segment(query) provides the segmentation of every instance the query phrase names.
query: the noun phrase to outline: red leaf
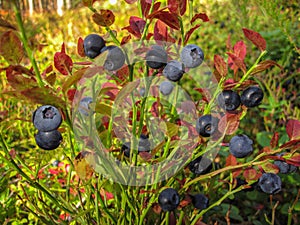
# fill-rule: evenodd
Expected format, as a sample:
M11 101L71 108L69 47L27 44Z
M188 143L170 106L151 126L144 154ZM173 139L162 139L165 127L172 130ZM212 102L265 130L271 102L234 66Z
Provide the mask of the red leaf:
M180 28L180 26L178 18L176 14L175 13L171 13L166 11L157 11L148 16L149 19L154 19L152 18L160 19L162 21L171 28L176 29L174 30L179 30Z
M298 154L294 156L289 159L286 159L286 162L289 164L291 164L295 166L300 167L300 155Z
M15 66L9 66L6 71L6 77L8 82L11 87L18 91L25 90L23 89L30 88L38 86L34 77L29 78L22 75L23 74L19 71L13 69L15 69Z
M157 20L156 24L155 22L154 31L154 40L159 41L167 41L168 37L168 32L167 27L161 20Z
M4 27L10 29L17 30L12 24L5 20L0 17L0 27Z
M243 28L243 30L245 37L249 40L262 51L264 51L266 48L266 42L265 40L259 33L249 29L245 28Z
M204 88L194 88L194 90L198 91L202 96L202 100L208 103L211 99L211 95L209 90Z
M250 73L253 74L259 73L271 67L271 66L275 66L279 67L282 71L283 69L284 68L275 62L276 61L270 60L266 60L261 62L254 68L254 70Z
M227 40L226 41L226 46L227 50L231 51L232 49L231 41L231 37L229 33Z
M143 32L146 22L146 21L138 17L132 16L131 16L129 20L130 27L131 27L134 32L135 35L136 33L136 36L141 37L141 35Z
M286 131L290 139L291 140L300 139L300 121L292 119L288 120L288 121L286 125Z
M238 72L237 71L237 69L240 69L244 72L242 73L246 73L246 67L242 59L241 59L236 55L230 52L227 52L228 56L229 54L228 63L230 68L234 69L234 73ZM231 63L232 61L233 63L233 64Z
M246 168L243 173L243 175L246 181L248 182L253 181L255 181L262 175L255 170L256 169L250 168Z
M199 14L195 14L190 22L192 24L193 23L198 19L200 19L204 22L208 22L209 20L208 16L204 13L197 13Z
M279 133L277 132L275 132L270 142L271 149L272 148L276 148L278 144L279 138Z
M186 45L188 41L190 38L190 37L194 31L198 29L201 25L199 24L193 27L188 31L187 32L185 36L184 45Z
M236 157L235 157L231 154L226 158L226 162L225 167L229 166L233 166L237 165L237 162Z
M214 58L214 65L217 71L221 76L221 77L225 77L227 74L228 70L227 65L223 58L221 56L217 55L215 55Z
M82 0L83 5L89 7L87 6L92 6L94 2L98 1L96 0Z
M66 75L67 75L72 71L73 63L72 59L65 53L65 46L63 42L61 49L61 52L56 52L54 56L54 65L55 67L61 74Z
M180 7L180 14L181 16L185 14L186 10L187 2L187 0L180 0L180 4L181 2Z
M125 29L136 37L139 38L141 38L141 34L142 34L146 23L145 20L144 20L140 18L135 16L131 16L129 20L129 26L122 28L123 31Z
M242 41L238 41L234 46L233 48L234 54L238 56L240 59L244 61L246 54L246 46L244 42Z
M279 172L279 168L277 166L270 162L265 162L267 163L263 163L261 166L264 171L264 172L271 173L277 173Z
M22 44L19 38L14 31L10 30L2 34L0 38L0 55L2 55L9 64L19 64L21 61L24 55Z
M111 26L114 22L115 20L115 16L111 10L107 10L101 9L99 13L94 13L92 17L93 20L97 25L107 27Z
M64 53L58 52L56 52L54 56L54 65L55 67L61 74L66 75L68 75L70 71L71 72L73 64L72 60L69 56Z
M293 140L289 141L279 147L282 149L295 148L296 148L300 147L300 139L296 140Z
M67 92L67 96L69 101L72 102L74 98L76 91L76 89L69 89Z
M168 0L167 4L168 6L168 8L171 13L175 13L178 14L179 8L179 4L180 4L179 0Z
M119 79L115 81L118 83L120 83L120 81L123 82L127 80L129 76L129 69L128 65L126 65L124 66L116 72L116 77Z
M129 42L131 38L131 37L130 33L129 35L123 37L121 41L121 45L123 45Z
M131 4L135 3L137 0L124 0L127 2L125 3Z
M168 8L171 13L174 13L180 15L178 14L182 15L184 14L186 10L186 6L187 0L168 0Z
M148 16L150 8L151 8L151 0L149 1L145 0L141 0L141 1L140 5L141 3L142 13L144 17L147 17ZM151 12L156 12L159 8L161 4L161 2L156 2L153 7L153 11Z
M228 58L228 63L230 67L234 72L235 75L236 73L239 68L244 72L243 69L246 69L244 62L244 59L246 55L246 46L243 41L239 41L234 45L233 50L233 56Z
M219 121L218 125L218 129L221 133L225 133L224 132L228 135L230 135L234 133L238 128L240 122L240 118L241 114L240 113L236 114L232 113L226 113Z
M84 46L84 41L81 37L78 39L77 46L77 52L79 56L84 57L85 57Z
M63 43L61 47L61 53L66 53L65 44Z

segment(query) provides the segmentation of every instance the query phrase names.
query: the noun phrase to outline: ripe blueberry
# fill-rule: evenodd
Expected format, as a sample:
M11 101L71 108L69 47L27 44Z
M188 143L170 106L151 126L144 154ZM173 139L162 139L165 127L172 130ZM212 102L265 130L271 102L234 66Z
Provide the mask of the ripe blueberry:
M168 62L163 71L163 75L170 80L175 82L180 80L182 77L184 73L184 66L181 62L174 60L172 60Z
M166 188L168 189L164 189L159 195L158 198L158 202L163 211L171 211L175 210L178 206L180 202L180 197L178 193L175 189L171 188Z
M209 114L205 115L204 115L198 118L196 122L196 130L198 133L200 135L204 137L208 137L212 135L217 129L218 123L218 119L214 117Z
M34 114L33 112L32 120L35 127L37 130L45 132L55 130L59 127L62 121L62 117L60 113L57 108L51 105L44 105L35 110Z
M279 168L279 172L283 174L291 173L296 171L297 169L297 167L293 165L287 163L287 162L279 160L275 160L274 162L274 166L275 165Z
M45 150L52 150L57 148L60 144L62 140L62 136L60 132L57 130L54 130L46 132L38 131L38 132L35 136L35 140L37 145L41 148Z
M259 179L258 184L259 188L264 192L268 194L274 194L278 193L281 189L281 185L282 185L281 179L277 174L271 173L264 173Z
M195 208L202 210L207 208L209 204L209 199L203 194L198 194L194 195L190 195L192 199L192 203Z
M85 97L81 99L79 104L78 111L83 115L88 116L91 110L90 106L89 106L93 101L94 100L90 97Z
M146 53L146 63L150 68L157 69L164 67L167 63L168 57L167 53L164 49L164 48L158 45L153 45L150 50Z
M169 95L172 91L174 87L172 83L168 81L164 81L160 83L159 89L162 94L166 96L167 95Z
M189 163L189 170L195 174L198 175L205 174L209 172L212 168L212 161L209 159L205 157L200 156Z
M84 40L84 51L86 56L93 59L94 58L98 56L101 52L101 49L105 46L105 42L103 38L100 36L96 34L91 34L87 36L86 36Z
M240 96L235 92L231 90L223 90L219 95L217 99L219 106L227 111L231 111L235 110L239 107L241 102L240 101Z
M229 143L229 149L231 154L237 158L243 158L253 152L253 148L252 146L253 142L248 136L243 134L239 134L231 138L230 142Z
M149 140L147 136L142 134L141 134L138 145L138 152L149 152L151 149L151 145ZM131 144L130 142L126 142L122 145L121 149L126 157L130 157Z
M144 96L146 91L144 87L142 87L141 89L140 87L139 93L143 98Z
M261 88L257 86L250 86L242 92L241 97L241 103L247 107L250 108L257 106L262 102L264 95L264 94Z
M180 56L181 62L188 68L194 68L198 66L203 62L204 58L204 54L201 48L194 44L189 44L182 49Z
M118 47L114 45L110 45L112 46L105 46L105 47L101 49L101 53L108 51L108 53L104 64L104 68L109 71L114 71L119 69L124 65L125 61L125 57L124 53L121 48Z

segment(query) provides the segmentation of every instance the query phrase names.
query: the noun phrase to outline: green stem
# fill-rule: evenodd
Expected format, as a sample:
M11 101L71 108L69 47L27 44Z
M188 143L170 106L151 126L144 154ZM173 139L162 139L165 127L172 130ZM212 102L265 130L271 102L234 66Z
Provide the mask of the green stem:
M225 77L222 77L218 84L217 88L214 92L214 94L212 98L209 102L205 107L204 111L204 115L210 113L212 105L220 92L222 90L224 81L225 81Z
M146 19L146 23L144 28L140 41L141 39L141 43L144 41L148 33L148 30L151 23L152 19ZM153 0L152 0L151 5L149 12L149 15L152 13L155 1Z
M248 79L251 73L256 67L260 61L263 56L267 53L266 49L265 51L261 52L260 56L259 56L254 64L243 76L239 82L235 86L233 89L235 90L240 86L241 86L244 81Z
M0 135L0 142L6 155L9 156L9 160L8 160L4 157L2 157L6 162L10 164L14 167L16 171L18 171L21 176L24 177L31 186L39 190L45 194L48 198L60 208L66 212L73 214L73 212L59 203L55 197L48 191L46 187L45 187L39 183L33 180L21 169L10 155L9 152L8 148L4 139L2 135ZM0 156L2 156L1 153Z
M33 52L30 48L28 44L28 41L23 23L20 11L18 7L17 6L15 1L13 1L13 7L15 14L16 19L18 27L20 31L20 37L23 44L26 52L28 56L34 70L39 86L42 87L44 86L44 82L43 81L34 56Z
M190 225L195 225L200 218L207 212L216 206L220 205L221 203L231 195L232 195L240 191L245 188L242 186L240 186L240 187L232 191L227 192L226 194L221 197L218 201L212 204L207 208L199 212L196 217L195 217Z

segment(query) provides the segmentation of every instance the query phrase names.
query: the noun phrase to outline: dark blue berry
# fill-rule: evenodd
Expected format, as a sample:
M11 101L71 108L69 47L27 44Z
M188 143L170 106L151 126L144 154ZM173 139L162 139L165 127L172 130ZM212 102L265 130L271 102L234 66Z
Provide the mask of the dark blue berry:
M261 88L257 86L251 86L249 87L243 91L240 98L241 98L241 103L247 107L250 108L258 106L262 101L264 96L264 94Z
M32 120L35 127L37 129L40 131L45 131L43 132L55 130L59 127L62 122L62 117L60 113L57 108L51 105L44 105L35 110L35 111L33 114Z
M178 206L180 202L180 197L178 193L175 189L171 188L166 188L168 189L164 189L159 195L158 198L158 202L163 211L174 211Z
M138 152L149 152L151 149L151 144L148 137L146 135L142 134L141 134L138 145ZM131 143L130 142L126 142L122 145L121 149L126 157L130 157L131 145Z
M58 130L55 130L47 132L38 131L38 132L35 136L35 140L37 145L41 148L45 150L52 150L57 148L60 144L62 140L62 136L60 132Z
M253 142L248 136L243 134L239 134L231 138L230 142L229 143L229 149L231 154L237 158L243 158L247 156L254 151L252 146Z
M206 209L209 205L209 199L203 194L198 194L194 195L191 195L192 201L193 206L198 209L201 210Z
M105 42L103 38L100 36L96 34L91 34L87 36L86 36L84 40L84 51L86 56L93 59L94 58L98 56L101 52L101 49L105 46Z
M209 172L212 168L212 161L209 159L205 157L200 156L189 163L189 170L193 173L197 175L205 174Z
M198 118L196 122L196 130L198 133L200 135L204 137L208 137L212 135L217 129L218 125L218 119L214 117L209 114L205 115L204 115Z
M170 94L172 91L174 87L174 86L171 82L167 81L164 81L160 83L159 89L162 94L166 96Z
M81 99L78 107L78 111L83 115L88 116L91 111L90 105L93 101L94 100L90 97L85 97Z
M204 59L204 54L201 48L194 44L189 44L182 49L180 56L181 61L184 65L185 67L189 68L193 68L197 67L202 64L202 63Z
M113 45L109 46L105 46L101 51L101 53L108 51L108 53L106 59L104 63L104 68L109 71L114 71L119 69L124 65L125 61L125 55L122 49L117 46Z
M180 80L182 77L184 73L184 66L181 62L174 60L168 62L163 71L163 75L170 80L175 82Z
M150 49L146 54L145 60L146 58L146 63L150 68L157 69L164 67L167 63L168 57L167 53L164 49L164 48L158 45L152 45Z
M259 188L264 192L268 194L274 194L278 193L281 189L281 185L282 185L281 179L277 174L271 173L264 173L259 179L258 184Z
M241 101L240 100L240 96L235 92L231 90L224 90L219 94L217 99L219 106L223 109L227 111L233 111L237 109L240 105Z

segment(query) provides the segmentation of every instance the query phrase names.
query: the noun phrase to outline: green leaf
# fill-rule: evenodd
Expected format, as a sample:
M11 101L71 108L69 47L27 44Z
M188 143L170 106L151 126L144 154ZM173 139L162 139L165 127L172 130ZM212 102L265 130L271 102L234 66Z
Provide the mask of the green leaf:
M263 131L258 133L257 132L256 139L256 140L258 143L259 144L263 147L270 146L270 142L272 137L272 133L270 132Z
M14 31L10 30L2 34L0 38L0 55L1 55L11 64L19 64L21 61L24 55L24 51L22 45L22 44L19 38Z

